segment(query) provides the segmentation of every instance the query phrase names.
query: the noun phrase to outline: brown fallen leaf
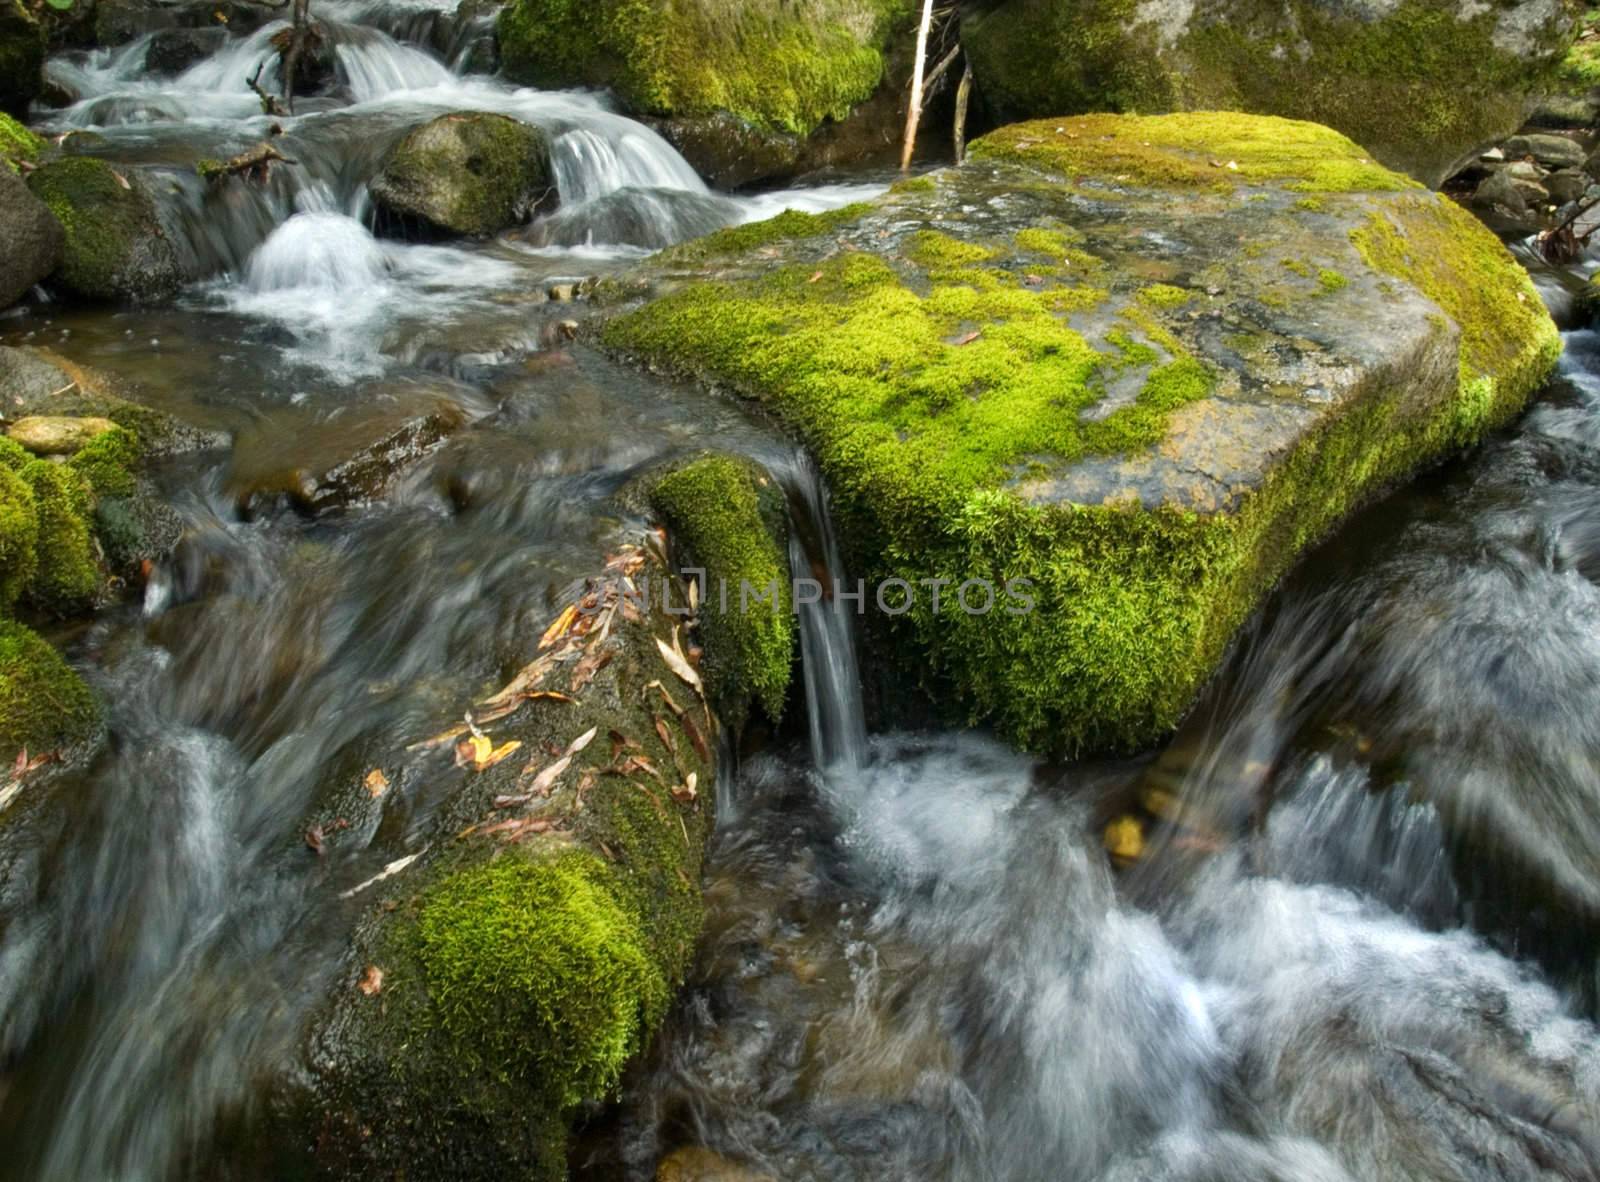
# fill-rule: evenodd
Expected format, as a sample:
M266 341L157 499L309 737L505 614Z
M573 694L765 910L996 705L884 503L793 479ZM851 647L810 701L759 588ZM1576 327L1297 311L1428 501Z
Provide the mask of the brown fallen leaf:
M508 703L513 706L537 687L554 667L555 663L553 656L547 655L538 658L521 669L505 686L480 703L480 719L482 708L495 708Z
M546 819L523 817L507 819L486 827L481 832L485 835L495 834L505 840L519 840L524 837L550 832L553 827L552 822Z
M677 715L678 721L685 731L696 753L702 761L707 761L711 760L707 742L698 725L691 714L685 711Z
M654 728L663 745L667 748L670 753L675 755L677 751L676 742L663 719L657 714L653 719Z
M636 624L642 622L643 616L631 597L621 600L621 609L623 617L626 622Z
M572 756L564 756L537 773L528 786L529 795L548 796L553 786L570 765ZM526 778L533 766L531 761L529 767L524 769L522 776Z
M464 723L453 727L429 738L407 746L406 751L413 751L436 748L452 742L467 732L468 728Z
M325 841L323 828L319 826L312 826L306 830L303 836L306 845L318 856L322 856L325 850Z
M570 681L570 689L575 693L580 693L592 680L615 656L615 649L601 649L596 646L590 649L573 669Z
M675 675L698 692L703 694L703 684L699 675L684 655L674 647L669 645L660 638L656 638L657 647L664 660ZM674 629L674 641L676 642L676 633Z
M671 793L674 799L685 803L694 801L697 796L697 774L691 771L685 778L683 783L672 788Z
M384 974L382 969L375 965L367 965L357 986L361 993L369 997L376 996L382 989Z
M953 343L957 346L963 346L969 344L983 336L981 330L973 330L964 334Z
M390 788L390 782L381 768L373 768L368 772L363 781L364 786L370 797L375 799L381 797Z
M608 731L608 736L611 742L611 757L614 762L620 752L627 748L637 749L639 745L616 729Z
M546 700L557 701L569 704L577 704L577 699L565 693L557 691L535 691L525 695L528 700Z
M808 279L808 283L815 283L821 280L824 275L824 271L818 270L813 273Z
M572 740L565 750L564 755L568 757L574 756L583 750L591 743L598 733L598 729L596 725Z
M569 604L548 628L542 636L538 646L541 651L549 648L566 634L577 618L578 614L577 605Z

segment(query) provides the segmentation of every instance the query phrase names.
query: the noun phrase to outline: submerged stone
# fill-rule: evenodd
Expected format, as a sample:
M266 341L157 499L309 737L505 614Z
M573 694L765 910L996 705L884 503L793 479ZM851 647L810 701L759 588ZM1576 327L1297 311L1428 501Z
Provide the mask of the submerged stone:
M66 231L63 261L51 280L75 295L93 300L142 302L162 300L174 294L183 278L174 249L161 228L153 202L136 171L120 172L104 161L86 157L75 157L49 162L29 175L28 186L44 203Z
M1010 119L1099 110L1139 112L1232 109L1324 122L1353 137L1386 164L1438 185L1483 145L1515 132L1539 96L1552 89L1572 32L1561 0L1513 0L1497 4L1458 3L1454 0L1406 0L1353 4L1335 0L1142 0L1006 0L963 7L962 42L972 61L978 97L997 118Z
M759 402L807 444L830 484L849 570L882 593L866 612L885 682L920 681L929 696L1031 748L1059 753L1140 746L1159 739L1179 721L1240 624L1297 556L1366 499L1511 418L1552 369L1560 340L1526 275L1494 237L1458 206L1373 163L1357 145L1325 128L1266 116L1183 115L1062 119L1009 127L973 144L969 164L900 186L878 202L818 216L794 214L716 234L659 256L639 276L652 298L612 312L602 338L635 358L736 389ZM632 289L615 282L598 294L612 304Z
M506 116L478 111L441 116L414 129L393 149L370 186L373 199L386 214L402 223L419 221L437 232L484 237L526 221L537 207L551 202L555 192L550 170L548 141L541 130Z

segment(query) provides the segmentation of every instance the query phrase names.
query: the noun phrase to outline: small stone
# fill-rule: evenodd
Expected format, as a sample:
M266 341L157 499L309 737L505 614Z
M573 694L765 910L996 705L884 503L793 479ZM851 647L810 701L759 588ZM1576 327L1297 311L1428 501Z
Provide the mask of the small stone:
M114 421L99 417L46 416L37 415L20 418L6 429L7 436L36 455L72 455L97 436L116 427Z
M1485 162L1503 162L1506 158L1505 152L1499 146L1488 150L1481 154L1480 159Z
M1546 171L1530 161L1518 160L1508 165L1502 170L1505 174L1514 179L1530 181L1538 181L1546 175Z
M1580 144L1563 136L1548 134L1515 135L1504 142L1502 146L1507 156L1514 158L1530 156L1536 161L1551 168L1577 168L1584 164L1586 153Z
M1590 184L1590 177L1580 169L1563 169L1553 173L1544 180L1543 184L1551 199L1559 205L1578 200L1584 195Z
M576 285L572 283L558 283L550 285L547 291L550 299L559 302L570 302L576 297Z

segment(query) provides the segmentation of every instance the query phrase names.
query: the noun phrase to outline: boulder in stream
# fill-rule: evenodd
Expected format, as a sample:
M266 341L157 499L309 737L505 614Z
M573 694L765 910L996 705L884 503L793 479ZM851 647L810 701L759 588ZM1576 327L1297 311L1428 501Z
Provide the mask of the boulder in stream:
M1241 623L1297 557L1353 509L1415 471L1509 421L1553 368L1561 342L1528 277L1496 238L1456 205L1376 163L1350 139L1314 124L1244 114L1072 117L1011 126L973 143L968 164L900 184L878 202L733 228L658 255L631 279L601 283L605 343L645 363L736 390L760 404L807 444L829 484L849 575L866 580L866 632L889 699L916 680L948 715L991 724L1024 747L1060 753L1149 745L1177 724Z
M542 635L528 634L520 670L513 662L500 689L444 718L404 750L371 754L373 767L331 798L313 828L328 848L380 830L376 818L420 790L447 801L430 832L349 892L366 904L339 989L308 1031L308 1072L282 1091L279 1112L300 1125L301 1142L325 1174L461 1180L566 1178L566 1123L577 1105L611 1095L629 1058L645 1046L689 965L702 920L701 863L714 816L720 731L689 654L687 590L653 546L622 543L555 610ZM754 507L761 499L750 468L708 470L738 506L727 550L708 545L700 552L712 575L739 578L740 569L719 565L730 551L784 552Z
M551 177L548 140L542 130L503 115L480 112L463 112L440 116L412 130L391 151L369 189L382 212L405 227L414 224L445 234L486 236L526 221L538 206L550 204L556 191Z
M0 257L6 260L5 268L0 273L0 310L8 307L20 299L59 265L63 254L65 238L61 225L45 205L32 194L20 177L0 161Z
M0 0L0 111L23 118L32 100L38 96L43 87L42 69L46 54L46 37L41 25L19 0Z
M137 171L119 171L107 162L87 157L72 157L49 162L28 175L28 187L50 210L65 229L65 248L62 264L51 280L74 295L91 300L143 302L164 300L174 294L183 278L176 254L159 221L154 203Z
M1137 4L1100 0L1007 0L995 5L963 5L961 40L971 58L978 100L999 120L1088 111L1240 110L1324 122L1354 138L1385 164L1437 186L1483 145L1515 132L1542 92L1555 89L1557 73L1571 38L1570 20L1560 0L1517 0L1496 4L1460 4L1455 0L1409 0L1352 4L1337 0L1290 0L1279 4L1248 0L1149 0Z

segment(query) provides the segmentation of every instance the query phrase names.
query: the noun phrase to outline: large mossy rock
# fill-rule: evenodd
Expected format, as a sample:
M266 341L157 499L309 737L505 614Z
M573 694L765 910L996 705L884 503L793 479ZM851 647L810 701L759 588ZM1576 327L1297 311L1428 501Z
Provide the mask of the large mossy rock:
M0 272L0 310L8 307L24 296L33 286L52 272L61 261L64 247L64 235L61 225L44 204L30 192L20 177L4 164L0 162L0 258L7 260Z
M1514 132L1542 93L1553 88L1572 32L1561 0L1515 0L1483 4L1436 0L1078 0L1007 0L997 5L971 4L963 9L962 34L982 101L1001 120L1095 111L1240 110L1323 122L1352 137L1388 165L1436 186L1479 147Z
M480 112L463 112L440 116L412 130L392 149L370 187L373 198L382 211L405 226L420 223L426 228L447 234L485 236L524 222L554 195L547 138L541 130L503 115Z
M1549 373L1559 349L1558 332L1510 253L1463 209L1370 161L1362 149L1328 128L1255 115L1094 116L1006 127L974 144L968 164L897 186L887 197L817 217L796 213L723 232L662 254L644 267L639 283L651 297L640 307L621 302L636 288L619 280L600 289L615 302L603 340L648 363L724 385L757 400L810 448L830 484L847 563L870 586L888 583L877 610L867 609L876 665L886 680L921 681L932 696L1032 749L1135 748L1158 739L1178 721L1264 593L1312 543L1345 515L1403 476L1507 421Z
M19 117L25 117L30 103L43 88L42 69L46 54L46 37L43 28L19 0L0 0L0 111Z
M352 888L365 905L344 979L309 1029L307 1074L283 1088L278 1109L296 1131L271 1138L278 1152L308 1151L319 1174L455 1182L566 1178L567 1124L577 1106L612 1094L629 1059L646 1045L689 966L702 921L701 864L713 822L719 742L717 716L662 652L693 648L686 587L652 548L624 543L604 559L544 632L527 635L522 668L507 667L505 686L468 707L485 736L477 749L457 709L405 750L375 755L376 771L329 800L316 823L330 834L376 833L385 806L421 791L446 802L429 832L415 835L415 859L390 864L382 880ZM712 579L754 574L744 555L782 553L755 506L757 473L733 461L703 460L681 469L695 487L708 478L745 510L702 529L724 541L701 552ZM628 503L642 504L674 475L669 470L631 492ZM729 649L718 658L740 668L753 658ZM648 594L648 601L622 598L627 586ZM765 687L781 702L785 685Z
M585 4L564 0L515 0L500 16L498 31L503 68L510 76L543 87L608 86L629 112L684 120L685 144L707 137L713 124L694 122L720 116L732 119L714 138L746 141L745 152L762 155L758 176L784 170L800 150L783 136L807 137L826 123L842 121L877 91L884 78L895 34L904 32L913 6L909 0L757 0L731 5L712 0L606 0Z
M65 230L64 258L52 281L77 297L99 301L146 302L164 300L174 294L183 279L177 256L158 219L155 206L138 172L120 172L104 161L84 156L51 161L28 175L27 186L48 207Z

